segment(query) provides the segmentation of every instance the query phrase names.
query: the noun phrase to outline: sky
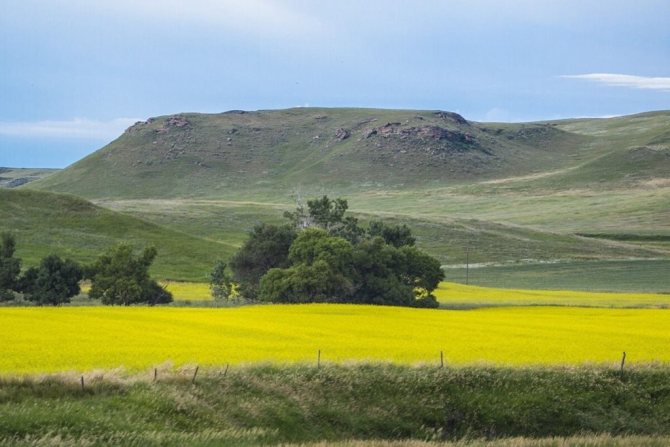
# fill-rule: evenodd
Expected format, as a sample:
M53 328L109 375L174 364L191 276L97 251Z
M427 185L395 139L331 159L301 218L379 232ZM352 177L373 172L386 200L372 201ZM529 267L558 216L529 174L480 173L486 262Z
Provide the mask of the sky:
M664 0L371 0L57 0L4 0L0 5L0 166L25 167L64 167L107 144L139 119L182 112L220 112L233 109L254 110L314 106L453 110L474 121L526 121L575 117L607 117L670 108L670 1Z

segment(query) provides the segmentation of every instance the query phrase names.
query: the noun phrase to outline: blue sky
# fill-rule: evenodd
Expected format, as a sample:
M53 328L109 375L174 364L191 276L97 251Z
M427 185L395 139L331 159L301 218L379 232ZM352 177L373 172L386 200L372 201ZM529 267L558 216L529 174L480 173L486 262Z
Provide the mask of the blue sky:
M477 121L521 121L586 116L609 116L670 108L670 4L667 0L609 1L575 0L386 0L382 1L228 0L23 0L4 2L0 9L0 166L63 167L110 142L137 119L181 112L219 112L231 109L268 109L301 106L344 106L451 110Z

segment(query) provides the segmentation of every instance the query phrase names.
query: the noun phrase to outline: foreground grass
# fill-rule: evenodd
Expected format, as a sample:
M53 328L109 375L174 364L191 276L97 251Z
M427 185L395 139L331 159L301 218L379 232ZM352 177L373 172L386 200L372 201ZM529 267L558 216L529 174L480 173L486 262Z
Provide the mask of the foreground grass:
M409 364L439 363L442 350L446 364L463 365L483 362L502 365L616 363L626 350L629 362L670 361L670 331L670 311L658 309L595 309L560 307L502 307L464 310L417 309L376 306L314 304L310 305L263 305L234 308L65 307L61 308L0 308L0 339L9 341L0 347L0 373L28 373L122 367L138 371L162 363L212 365L266 361L282 363L315 361L320 349L322 361L378 360Z
M516 437L490 440L484 439L468 439L440 442L411 440L395 441L376 440L360 441L324 441L312 443L280 443L281 447L665 447L670 444L670 436L631 436L592 435L587 436L534 438ZM162 432L135 434L128 433L115 436L103 436L102 440L92 436L82 437L66 437L58 435L34 436L8 439L6 443L0 439L0 446L7 445L14 447L47 447L108 445L107 440L126 446L184 446L210 446L233 445L240 446L267 445L271 442L254 442L253 438L258 433L252 429L246 432L224 431L206 431L199 433L172 433L166 434Z
M83 391L76 375L10 377L0 380L0 445L120 445L137 446L299 444L394 447L431 445L419 441L460 441L450 445L489 445L494 446L631 445L630 440L640 441L638 445L663 445L670 435L670 369L658 367L633 367L621 375L617 370L604 368L497 368L479 367L459 368L411 367L386 364L363 364L346 366L327 365L320 367L301 365L279 367L264 365L240 368L202 370L194 384L191 370L180 373L160 371L156 382L148 375L128 376L109 371L85 376L86 385ZM532 439L544 437L561 437L557 439Z
M518 437L492 440L480 439L466 439L458 441L448 442L406 441L364 441L324 442L305 444L300 444L301 447L432 447L664 447L670 444L670 437L652 436L627 436L594 435L590 436L533 438Z

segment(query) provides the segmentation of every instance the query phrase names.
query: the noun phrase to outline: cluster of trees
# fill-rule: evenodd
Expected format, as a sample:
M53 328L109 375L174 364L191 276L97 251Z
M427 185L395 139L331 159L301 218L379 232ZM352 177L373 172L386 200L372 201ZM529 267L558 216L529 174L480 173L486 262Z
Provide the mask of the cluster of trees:
M21 273L21 260L14 257L16 245L15 239L10 233L3 233L0 237L0 301L14 300L18 292L26 299L40 305L58 305L70 302L70 299L80 293L80 281L88 278L91 282L90 298L100 299L103 304L122 305L141 303L158 304L172 301L171 294L149 277L148 271L157 253L155 248L147 248L140 254L134 254L131 246L122 244L109 250L98 258L92 265L82 266L76 262L68 259L63 259L56 255L49 255L42 259L38 266L30 268Z
M444 276L438 260L415 248L415 239L406 225L391 226L379 221L373 221L364 229L355 217L345 215L348 208L347 201L339 198L334 200L324 197L308 201L307 208L299 206L296 211L284 213L291 223L283 225L260 224L253 229L248 239L230 261L234 279L238 284L243 297L262 301L295 303L324 302L382 304L421 307L437 307L438 303L432 293Z

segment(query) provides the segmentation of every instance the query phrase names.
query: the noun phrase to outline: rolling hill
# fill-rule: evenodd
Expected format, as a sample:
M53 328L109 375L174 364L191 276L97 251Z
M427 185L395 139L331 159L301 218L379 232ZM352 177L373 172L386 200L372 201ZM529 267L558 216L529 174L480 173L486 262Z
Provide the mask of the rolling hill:
M155 118L135 124L114 142L63 171L32 186L37 188L72 193L90 198L223 197L283 196L302 186L309 188L317 187L344 193L365 190L396 189L439 184L452 184L526 173L530 170L563 167L566 160L592 137L565 132L550 124L532 124L491 126L468 122L459 115L447 112L405 111L358 109L305 109L276 111L243 112L236 111L213 115L185 114Z
M48 176L58 171L58 169L38 168L22 168L0 167L0 188L15 188Z
M73 196L37 191L0 189L0 231L10 231L17 238L17 256L22 258L24 266L36 265L43 256L53 253L83 262L90 262L109 247L121 242L128 242L139 248L151 244L158 248L158 256L152 269L152 273L164 279L205 280L216 258L229 256L235 248L225 244L205 240L97 206L85 200Z
M110 144L69 167L46 178L28 184L25 188L72 194L90 199L99 205L201 239L209 239L230 247L239 245L250 228L259 221L280 221L282 210L294 208L296 201L324 194L349 198L350 209L362 219L379 218L411 224L417 234L419 245L453 267L463 263L468 250L471 262L489 265L564 261L661 259L654 271L662 272L668 269L670 250L670 112L653 112L607 119L578 119L515 124L471 122L454 113L441 111L299 108L286 110L208 114L187 113L160 117L136 123ZM653 285L654 290L670 290L668 282ZM640 269L623 266L621 273Z

